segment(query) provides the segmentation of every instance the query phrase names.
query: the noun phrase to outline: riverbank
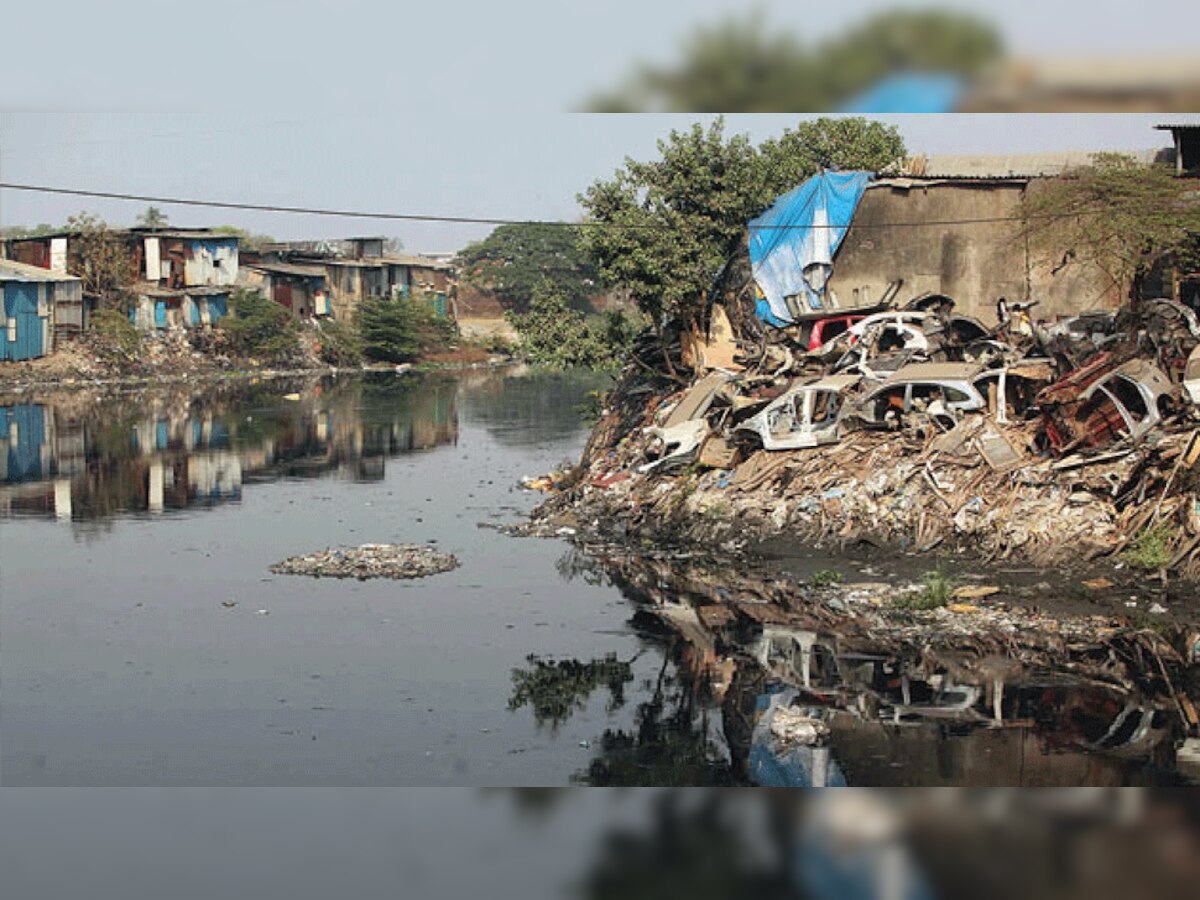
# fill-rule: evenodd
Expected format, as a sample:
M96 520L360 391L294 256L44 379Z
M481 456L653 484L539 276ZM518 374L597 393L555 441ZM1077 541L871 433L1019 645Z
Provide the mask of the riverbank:
M107 362L90 351L85 345L72 343L48 356L33 360L0 364L0 400L16 402L34 396L45 397L85 390L100 393L114 393L160 386L192 386L358 374L450 371L498 368L520 365L520 361L473 346L429 353L406 365L376 364L341 366L324 364L314 359L303 365L275 366L251 359L230 359L181 350L149 355L137 367Z

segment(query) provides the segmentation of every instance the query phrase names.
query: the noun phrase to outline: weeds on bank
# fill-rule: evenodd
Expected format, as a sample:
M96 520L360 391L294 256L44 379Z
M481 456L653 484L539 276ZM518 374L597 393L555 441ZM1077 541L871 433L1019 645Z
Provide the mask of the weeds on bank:
M813 587L825 587L840 584L844 581L844 577L842 573L834 570L820 570L811 574L809 578L809 585Z
M898 609L918 611L925 611L944 607L950 603L958 585L956 580L949 575L943 567L939 567L922 575L921 585L918 589L899 595L894 601L894 606Z
M1173 527L1165 523L1142 531L1135 539L1132 544L1122 552L1122 558L1133 567L1145 571L1157 571L1169 565L1173 557L1172 547Z

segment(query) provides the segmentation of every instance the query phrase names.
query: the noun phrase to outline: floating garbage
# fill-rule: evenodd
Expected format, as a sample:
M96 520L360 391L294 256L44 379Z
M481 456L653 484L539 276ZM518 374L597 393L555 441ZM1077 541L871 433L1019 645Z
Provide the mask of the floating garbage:
M428 546L409 544L365 544L357 547L331 549L289 558L271 566L270 571L277 574L307 575L315 577L350 578L362 580L376 578L407 579L420 578L452 570L461 565L454 555L440 552Z

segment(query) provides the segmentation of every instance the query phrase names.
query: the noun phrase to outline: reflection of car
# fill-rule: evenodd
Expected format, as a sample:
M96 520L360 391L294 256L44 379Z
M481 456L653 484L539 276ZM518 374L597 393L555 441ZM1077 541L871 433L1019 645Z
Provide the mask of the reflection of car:
M766 450L781 450L813 447L836 442L839 438L839 418L846 396L863 380L857 375L834 375L793 387L735 430L757 434Z
M977 365L961 363L919 363L904 367L846 409L844 416L865 427L872 428L897 427L902 416L915 410L922 412L951 427L963 413L985 409L986 398L975 385L975 381L985 370Z

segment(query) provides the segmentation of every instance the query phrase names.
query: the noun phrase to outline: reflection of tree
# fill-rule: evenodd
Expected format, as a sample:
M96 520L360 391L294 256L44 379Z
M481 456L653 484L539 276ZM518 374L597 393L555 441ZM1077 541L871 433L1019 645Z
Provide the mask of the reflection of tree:
M583 426L579 407L586 401L590 391L607 388L611 383L609 376L592 372L537 372L523 377L507 377L500 375L477 384L464 382L458 398L466 421L483 426L494 440L501 445L527 447L566 441L577 435Z
M607 711L611 712L624 705L624 685L633 680L632 661L621 661L612 654L586 663L573 659L546 661L531 655L527 657L530 669L513 669L511 674L513 690L507 707L512 711L530 705L538 726L549 722L554 729L577 711L584 708L592 693L601 686L607 687L610 697Z
M731 765L718 754L708 737L708 708L702 700L697 714L697 692L690 679L667 676L670 657L667 653L660 669L651 698L638 706L635 731L607 729L601 740L601 753L579 777L579 781L596 786L698 786L740 784Z
M688 803L696 794L670 791L659 798L650 821L650 833L615 830L605 837L597 860L586 875L581 886L582 895L590 900L684 897L700 900L707 898L754 897L758 900L797 896L789 881L787 868L776 855L775 865L764 864L762 849L751 845L752 837L727 813L729 796L720 792L706 792L697 807Z
M587 585L602 586L610 584L604 568L596 559L572 545L555 563L555 568L564 581L570 582L581 578Z

